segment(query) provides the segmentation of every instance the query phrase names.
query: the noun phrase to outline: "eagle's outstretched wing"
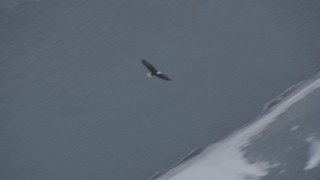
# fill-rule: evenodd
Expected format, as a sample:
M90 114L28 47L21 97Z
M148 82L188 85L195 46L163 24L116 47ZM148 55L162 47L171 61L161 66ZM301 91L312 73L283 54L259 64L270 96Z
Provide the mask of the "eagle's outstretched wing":
M159 74L155 75L160 78L165 80L170 81L171 79L165 75L161 73L162 74Z
M156 74L157 73L157 69L155 69L153 65L145 60L143 59L141 60L143 64L152 74Z

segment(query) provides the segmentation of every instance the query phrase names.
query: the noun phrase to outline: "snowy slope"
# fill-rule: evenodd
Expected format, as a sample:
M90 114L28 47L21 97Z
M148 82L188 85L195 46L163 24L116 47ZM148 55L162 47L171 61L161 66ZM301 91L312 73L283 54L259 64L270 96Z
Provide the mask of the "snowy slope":
M320 125L319 121L320 105L320 79L317 75L315 78L303 83L294 91L285 97L266 113L252 124L240 130L229 137L209 147L195 157L188 157L185 163L178 165L170 170L160 172L150 179L157 180L194 180L198 179L207 180L215 179L224 180L235 180L258 179L268 180L295 179L309 179L316 180L320 178L320 150L319 141L320 137L319 130Z

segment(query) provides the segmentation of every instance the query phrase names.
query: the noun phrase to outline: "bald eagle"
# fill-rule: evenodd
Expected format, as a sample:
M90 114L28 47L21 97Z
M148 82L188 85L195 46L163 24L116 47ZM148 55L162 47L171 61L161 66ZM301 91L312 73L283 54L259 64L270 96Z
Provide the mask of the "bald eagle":
M149 77L153 77L155 76L164 80L168 81L172 80L170 78L165 75L161 72L159 71L155 68L154 67L152 64L143 59L141 60L142 62L142 64L151 72L147 73L148 78Z

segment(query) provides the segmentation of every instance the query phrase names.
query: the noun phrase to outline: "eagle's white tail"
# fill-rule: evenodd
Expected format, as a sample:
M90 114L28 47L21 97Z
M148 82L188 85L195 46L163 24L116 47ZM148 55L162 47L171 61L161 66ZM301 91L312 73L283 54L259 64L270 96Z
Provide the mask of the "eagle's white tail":
M154 76L150 73L147 73L146 76L148 77L152 77Z

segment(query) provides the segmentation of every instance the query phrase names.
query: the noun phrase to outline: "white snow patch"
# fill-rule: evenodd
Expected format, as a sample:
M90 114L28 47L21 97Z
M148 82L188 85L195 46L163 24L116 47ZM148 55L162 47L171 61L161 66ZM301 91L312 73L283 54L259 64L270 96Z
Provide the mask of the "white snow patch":
M168 179L173 180L193 180L197 179L206 180L212 180L213 177L222 180L245 179L249 178L254 179L267 175L268 171L266 170L271 166L265 162L258 162L251 164L246 161L243 157L240 149L231 145L228 141L223 141L212 146L205 150L198 158L193 161L191 166L187 166L182 170L178 167L175 168L170 172L166 174L170 176L170 178L166 178L165 176L160 177L156 180ZM179 172L174 172L174 169L178 171Z
M298 84L292 86L287 89L282 93L264 105L263 110L262 108L262 112L265 112L273 109L283 100L295 90L300 86L303 85L304 81L303 81L299 83L296 83Z
M278 174L282 174L286 172L286 170L282 170L278 172Z
M292 127L290 130L291 132L296 130L301 126L295 125L297 126Z
M315 140L313 137L309 137L305 140L310 143L309 155L309 159L306 163L306 167L305 165L304 170L309 170L314 168L318 166L320 162L320 142L319 140Z
M223 180L233 180L258 179L268 174L268 168L275 167L265 162L261 162L249 163L243 156L244 150L260 140L267 132L267 128L269 124L276 120L283 114L294 104L305 97L310 93L320 87L320 79L319 76L307 82L298 88L291 94L287 96L272 110L264 114L256 121L249 126L241 129L234 133L224 140L213 145L196 157L168 171L162 175L151 179L156 180L197 180L195 179L208 180L216 179ZM312 151L310 160L306 168L313 167L320 162L319 144L313 144Z

